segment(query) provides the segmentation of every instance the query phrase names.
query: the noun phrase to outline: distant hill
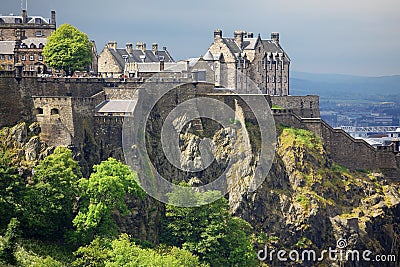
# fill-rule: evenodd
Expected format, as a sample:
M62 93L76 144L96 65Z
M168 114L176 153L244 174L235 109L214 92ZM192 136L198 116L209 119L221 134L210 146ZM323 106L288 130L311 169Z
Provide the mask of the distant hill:
M369 77L333 74L319 74L299 72L292 72L290 80L291 94L294 95L300 95L315 94L320 95L321 99L338 100L358 100L381 101L393 101L400 102L400 75L376 77Z

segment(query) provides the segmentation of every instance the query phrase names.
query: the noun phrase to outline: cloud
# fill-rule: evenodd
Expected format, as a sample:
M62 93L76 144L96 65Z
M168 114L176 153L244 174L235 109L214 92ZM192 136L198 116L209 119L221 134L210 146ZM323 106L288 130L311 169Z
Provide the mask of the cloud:
M158 42L162 46L167 46L176 59L203 55L212 41L212 36L214 28L222 28L225 36L231 36L235 29L242 29L260 34L266 39L272 31L280 31L282 44L292 58L294 67L298 70L313 72L338 72L342 73L372 75L399 74L398 64L399 58L400 36L398 32L400 3L398 0L367 1L363 0L283 0L279 1L249 0L245 1L239 0L224 1L212 0L195 1L167 0L138 1L124 0L105 1L87 0L83 1L29 0L29 13L49 16L52 9L56 9L58 23L71 23L96 40L100 51L107 40L115 40L119 43L144 41L149 43ZM0 13L20 13L20 1L10 0L2 0ZM377 61L381 63L377 67L371 68ZM382 63L382 53L387 55Z

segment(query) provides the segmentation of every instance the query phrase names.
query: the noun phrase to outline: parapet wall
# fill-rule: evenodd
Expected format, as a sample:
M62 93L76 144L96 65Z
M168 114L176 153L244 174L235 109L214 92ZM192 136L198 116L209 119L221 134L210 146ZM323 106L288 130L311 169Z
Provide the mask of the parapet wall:
M324 146L331 158L337 163L350 169L357 170L379 170L385 173L389 178L400 179L400 153L395 153L392 146L379 149L373 147L363 140L355 139L341 129L334 129L321 119L319 118L301 118L291 110L273 110L274 114L275 122L292 127L304 129L311 131L321 138L323 140Z
M319 103L319 96L315 95L308 95L306 96L271 96L271 100L273 105L277 105L284 109L289 109L299 116L303 118L320 118Z

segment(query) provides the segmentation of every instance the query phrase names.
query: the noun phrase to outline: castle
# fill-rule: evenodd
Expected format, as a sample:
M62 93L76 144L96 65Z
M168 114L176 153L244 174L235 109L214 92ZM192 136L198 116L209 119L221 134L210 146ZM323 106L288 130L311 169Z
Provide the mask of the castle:
M351 169L382 170L389 178L400 179L400 164L399 143L394 143L387 147L374 148L363 141L354 139L342 130L333 129L319 118L319 96L290 96L289 83L289 73L290 59L280 45L278 33L271 33L271 40L262 40L259 34L255 39L253 34L235 30L234 38L223 38L221 30L215 30L213 42L203 57L192 59L185 62L174 62L167 49L159 50L157 45L153 45L152 50L147 50L144 44L139 43L134 51L130 43L123 49L118 49L116 43L112 42L107 45L99 59L99 71L103 74L103 78L73 78L37 77L38 69L24 68L20 65L0 71L0 127L11 126L23 121L31 122L38 121L41 127L41 139L51 146L68 146L75 151L82 166L88 167L110 157L123 159L122 142L122 127L128 108L134 107L136 93L146 80L136 75L128 76L121 80L120 75L131 70L138 71L140 64L151 64L155 66L153 73L165 72L169 74L168 82L179 84L184 82L191 75L190 83L186 84L187 93L176 95L169 105L176 105L189 97L196 97L199 91L213 98L215 90L222 87L231 90L237 87L238 79L236 71L240 71L250 77L258 86L262 92L259 97L265 97L272 107L280 107L272 110L276 123L309 130L313 132L322 139L330 157L338 163ZM174 64L170 70L164 68L167 63ZM236 98L228 93L224 99ZM55 17L53 23L45 27L55 27Z

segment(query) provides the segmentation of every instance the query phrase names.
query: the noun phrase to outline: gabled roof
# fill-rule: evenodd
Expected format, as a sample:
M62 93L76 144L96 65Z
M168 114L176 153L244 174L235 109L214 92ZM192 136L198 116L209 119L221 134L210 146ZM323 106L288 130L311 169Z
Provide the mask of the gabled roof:
M104 49L108 49L119 65L124 68L126 62L129 63L153 63L162 61L166 62L174 62L172 58L166 50L158 51L154 52L151 50L147 50L144 52L141 50L134 50L130 53L125 49L119 48L115 49L107 47Z
M243 38L243 48L241 49L236 43L234 38L224 38L226 37L222 38L223 43L226 44L232 54L237 58L240 56L244 56L245 49L246 50L255 50L257 44L258 38ZM286 54L282 47L278 44L277 44L272 40L261 40L262 44L264 48L267 53L283 53L288 60L290 60L290 59ZM206 60L211 60L211 58L215 58L213 59L216 60L216 56L211 54L208 50L204 58Z
M22 22L23 21L23 17L21 16L11 15L8 15L4 16L0 16L0 24L14 24L16 23L16 19L18 19ZM41 16L28 16L27 18L28 24L49 24L49 19L47 19ZM24 23L17 23L20 24L26 24Z

